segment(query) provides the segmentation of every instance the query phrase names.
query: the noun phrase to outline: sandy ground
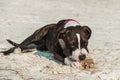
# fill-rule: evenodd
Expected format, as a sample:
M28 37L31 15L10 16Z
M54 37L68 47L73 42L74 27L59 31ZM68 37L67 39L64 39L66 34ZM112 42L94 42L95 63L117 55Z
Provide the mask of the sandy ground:
M37 52L35 51L31 53L22 54L18 52L14 52L14 53L8 56L1 56L0 59L0 80L120 80L120 34L120 26L119 28L120 22L120 4L119 6L120 1L118 0L0 0L0 51L7 49L13 46L7 43L6 39L11 39L19 43L25 39L25 38L31 34L37 29L47 24L56 22L62 19L72 18L75 19L81 23L81 25L88 25L92 30L92 36L89 42L90 55L94 60L96 64L95 65L95 69L93 70L89 70L75 69L68 66L64 66L59 62L53 59L53 55L48 52Z

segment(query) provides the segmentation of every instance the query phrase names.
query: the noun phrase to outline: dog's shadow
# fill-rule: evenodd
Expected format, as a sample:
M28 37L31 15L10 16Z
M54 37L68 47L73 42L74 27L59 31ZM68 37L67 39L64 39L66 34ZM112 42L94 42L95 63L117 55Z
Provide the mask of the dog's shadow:
M36 55L37 55L41 57L44 57L55 62L59 64L63 64L63 63L55 59L54 60L54 56L52 52L51 54L49 51L38 51L33 54Z

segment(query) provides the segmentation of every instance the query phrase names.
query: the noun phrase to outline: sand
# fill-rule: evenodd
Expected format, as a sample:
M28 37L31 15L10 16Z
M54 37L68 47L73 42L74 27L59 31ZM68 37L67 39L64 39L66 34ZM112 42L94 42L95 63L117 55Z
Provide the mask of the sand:
M90 56L94 59L95 63L95 68L90 70L87 70L72 68L61 63L54 59L52 54L48 52L42 52L34 51L30 53L25 53L15 52L10 55L6 56L0 56L0 80L119 80L120 78L120 45L120 26L119 28L120 22L120 4L119 6L120 1L118 0L64 0L16 0L0 0L0 51L8 49L13 46L7 43L6 39L10 39L14 41L19 43L23 41L24 39L30 35L36 30L47 24L52 23L54 23L62 19L66 19L71 18L76 20L80 22L81 25L88 25L92 30L92 35L90 40L89 41Z

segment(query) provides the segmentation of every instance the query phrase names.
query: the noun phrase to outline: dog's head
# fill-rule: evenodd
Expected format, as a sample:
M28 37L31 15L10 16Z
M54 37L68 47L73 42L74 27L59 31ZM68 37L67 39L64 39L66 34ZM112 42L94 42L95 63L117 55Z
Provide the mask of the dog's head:
M87 46L88 44L88 39L90 38L91 34L91 29L87 26L80 26L80 25L79 23L75 21L70 19L71 20L63 20L57 23L60 24L57 26L61 26L58 28L61 28L60 33L59 31L58 37L58 41L62 49L64 54L66 55L64 56L68 56L70 57L74 60L77 61L84 60L86 57L86 53L83 53L85 52L80 49L83 49L88 52ZM72 23L74 25L71 25L71 21ZM68 26L70 27L65 27ZM60 27L64 27L62 28Z
M86 58L86 55L82 53L81 52L80 48L81 46L80 41L81 37L80 39L80 34L75 32L76 31L72 31L68 29L63 29L65 30L61 30L61 32L60 32L58 40L60 45L63 50L63 53L67 56L71 57L72 59L76 61L83 60Z

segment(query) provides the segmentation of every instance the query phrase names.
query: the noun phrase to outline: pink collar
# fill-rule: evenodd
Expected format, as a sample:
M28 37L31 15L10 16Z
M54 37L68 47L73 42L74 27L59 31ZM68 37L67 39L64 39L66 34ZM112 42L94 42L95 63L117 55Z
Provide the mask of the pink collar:
M64 27L65 28L69 28L67 27L74 26L74 27L81 24L77 21L73 19L69 19L67 20L66 21Z

